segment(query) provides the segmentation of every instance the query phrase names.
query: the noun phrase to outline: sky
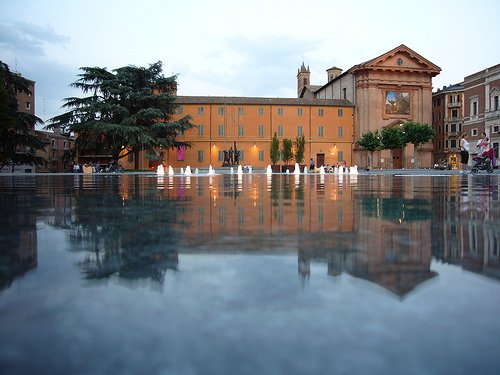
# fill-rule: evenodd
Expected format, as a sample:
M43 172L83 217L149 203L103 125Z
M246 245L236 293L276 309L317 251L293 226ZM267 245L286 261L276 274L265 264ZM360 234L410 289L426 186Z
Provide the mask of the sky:
M422 0L418 1L258 0L247 1L233 0L141 0L105 0L67 1L61 0L0 0L0 60L9 65L10 69L35 82L35 114L45 121L63 112L64 98L85 95L69 86L78 79L79 67L96 66L110 70L129 65L145 67L162 60L164 76L177 75L178 95L209 96L296 97L297 71L303 62L311 69L311 85L324 85L327 81L326 69L335 66L345 71L355 65L376 57L400 45L404 44L443 70L433 80L433 91L444 86L461 82L466 76L500 63L500 2L496 0Z

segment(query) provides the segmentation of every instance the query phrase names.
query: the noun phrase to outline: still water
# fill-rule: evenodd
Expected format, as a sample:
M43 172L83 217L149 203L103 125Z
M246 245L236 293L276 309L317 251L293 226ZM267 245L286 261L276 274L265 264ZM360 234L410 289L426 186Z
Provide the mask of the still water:
M0 374L443 374L494 374L500 367L500 216L498 175L399 176L395 175L264 175L167 176L126 174L112 175L0 176Z

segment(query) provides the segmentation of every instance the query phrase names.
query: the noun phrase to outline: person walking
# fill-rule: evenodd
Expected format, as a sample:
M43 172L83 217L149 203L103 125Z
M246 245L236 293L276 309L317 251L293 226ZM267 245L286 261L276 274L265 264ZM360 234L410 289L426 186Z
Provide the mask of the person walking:
M315 163L313 158L311 158L310 161L310 168L309 166L310 171L314 171L315 169Z
M468 169L469 154L470 148L470 144L467 139L467 133L463 133L460 140L460 154L461 158L460 165L460 171L458 172L462 173L466 172Z

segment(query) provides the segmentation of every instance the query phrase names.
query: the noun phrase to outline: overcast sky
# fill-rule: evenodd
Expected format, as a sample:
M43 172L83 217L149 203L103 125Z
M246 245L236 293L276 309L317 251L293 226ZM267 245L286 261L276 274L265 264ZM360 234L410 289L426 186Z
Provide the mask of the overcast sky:
M426 0L414 1L262 0L243 1L237 0L144 0L140 1L108 0L65 1L47 0L0 0L0 59L25 77L36 81L36 114L44 120L61 113L62 98L83 95L68 86L76 80L81 66L97 66L113 69L127 65L145 66L162 60L165 75L178 74L178 95L296 97L296 72L303 62L311 68L311 84L320 85L326 83L326 69L335 66L346 70L355 65L378 56L402 44L407 46L441 68L442 72L433 81L434 88L461 82L465 76L500 63L500 0Z

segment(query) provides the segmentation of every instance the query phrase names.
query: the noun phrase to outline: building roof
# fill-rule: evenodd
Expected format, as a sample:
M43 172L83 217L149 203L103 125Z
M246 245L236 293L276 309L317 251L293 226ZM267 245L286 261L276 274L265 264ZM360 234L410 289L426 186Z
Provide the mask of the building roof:
M427 67L422 69L410 68L411 71L423 71L430 72L434 76L438 74L441 70L441 68L423 57L402 43L401 45L379 56L359 64L353 66L341 74L325 84L320 88L325 88L330 85L349 74L353 74L357 71L361 70L376 69L381 68L377 65L394 55L401 52L408 54L413 59L417 60L421 65ZM409 70L405 67L399 68L397 70Z
M233 105L283 105L306 106L326 106L349 107L355 106L350 101L342 99L319 99L289 98L277 98L255 97L231 97L209 96L177 96L176 102L179 104L210 104Z
M463 81L462 83L458 83L447 86L443 86L442 90L438 88L436 92L433 93L433 95L437 94L441 94L446 92L459 91L463 91L464 89L464 88Z

